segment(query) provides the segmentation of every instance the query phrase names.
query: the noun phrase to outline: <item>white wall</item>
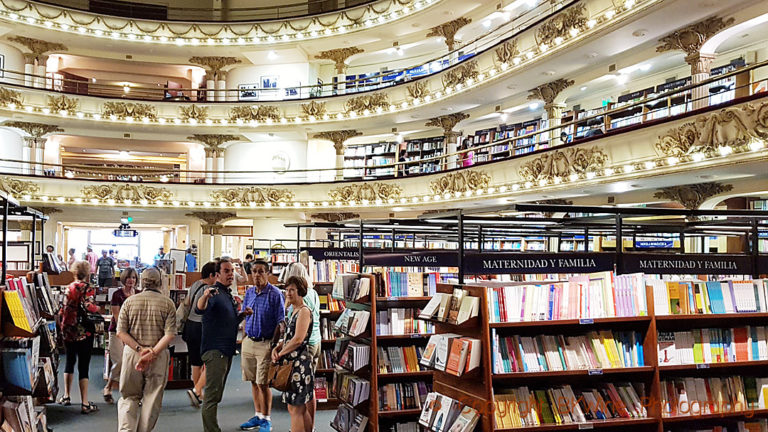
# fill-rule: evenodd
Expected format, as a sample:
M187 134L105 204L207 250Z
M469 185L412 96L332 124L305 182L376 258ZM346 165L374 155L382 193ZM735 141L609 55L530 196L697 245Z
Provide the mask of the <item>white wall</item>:
M230 182L252 182L268 184L273 183L302 182L307 178L302 175L279 174L273 171L273 157L280 154L288 157L290 161L289 170L306 169L307 151L307 142L299 140L276 140L265 142L243 142L235 143L227 147L224 157L226 171L268 171L261 174L228 174L226 180Z
M6 71L0 79L0 82L4 82L24 85L23 77L17 74L9 73L11 71L22 73L24 72L24 58L20 50L10 45L4 43L0 43L0 54L4 56L4 62L3 69Z
M237 89L240 84L255 84L260 87L262 76L272 76L277 77L278 96L262 100L274 100L281 99L284 93L281 89L292 87L314 84L314 80L310 82L310 68L308 63L295 63L293 64L257 65L244 66L235 68L229 71L227 77L227 88L233 89Z
M23 145L23 140L20 134L10 129L0 127L0 158L4 159L21 160L23 159L23 155L22 151ZM7 173L21 173L21 164L12 162L0 161L0 172Z
M316 169L335 168L336 156L334 145L331 141L313 139L308 141L307 146L307 157L306 165L307 169ZM311 182L328 181L333 181L335 177L335 171L326 171L322 172L308 173L307 180Z

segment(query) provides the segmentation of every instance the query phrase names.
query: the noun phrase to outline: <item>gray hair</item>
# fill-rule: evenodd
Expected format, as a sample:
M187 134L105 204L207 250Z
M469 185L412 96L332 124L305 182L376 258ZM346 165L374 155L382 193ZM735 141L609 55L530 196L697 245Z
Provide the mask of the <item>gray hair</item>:
M287 281L291 276L294 276L302 278L306 281L309 287L311 283L310 278L308 272L306 268L303 264L298 262L290 263L282 276L283 282Z

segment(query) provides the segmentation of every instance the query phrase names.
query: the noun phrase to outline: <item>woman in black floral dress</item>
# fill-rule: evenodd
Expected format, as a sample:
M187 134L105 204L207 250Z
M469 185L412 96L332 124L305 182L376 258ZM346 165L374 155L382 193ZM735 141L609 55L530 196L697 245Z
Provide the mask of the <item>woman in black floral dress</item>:
M311 401L314 395L314 376L311 365L312 357L308 349L308 342L311 334L312 320L311 312L305 305L303 300L308 291L307 282L302 278L291 276L286 282L286 298L288 306L293 306L294 313L288 318L286 333L283 339L272 352L272 362L287 361L292 362L293 368L290 381L290 389L283 393L283 400L287 405L291 418L291 432L312 432L313 428L312 420L306 404Z

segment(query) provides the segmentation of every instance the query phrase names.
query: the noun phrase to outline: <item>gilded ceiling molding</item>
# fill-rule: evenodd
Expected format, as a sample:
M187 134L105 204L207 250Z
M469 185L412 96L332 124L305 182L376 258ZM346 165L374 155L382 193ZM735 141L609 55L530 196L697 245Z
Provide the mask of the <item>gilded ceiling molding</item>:
M254 121L263 122L269 119L273 121L279 121L281 115L277 106L261 105L254 105L252 106L236 106L231 109L229 117L231 121L243 120L244 121Z
M198 122L204 122L209 117L208 107L202 107L193 103L192 105L184 106L179 107L179 117L183 120L189 121L190 120L194 120Z
M344 47L346 48L341 48L323 51L316 55L315 56L316 59L327 60L335 61L336 70L338 74L343 74L346 67L346 60L353 55L364 52L364 50L357 47Z
M431 28L426 35L426 37L438 36L443 37L446 45L451 52L454 48L455 42L455 36L459 29L472 22L471 18L461 17L456 19Z
M327 114L326 102L309 101L309 103L301 104L301 110L304 116L308 118L311 117L320 118Z
M478 64L476 60L469 60L447 71L442 77L442 83L444 88L454 87L458 84L463 84L470 79L476 79L479 75L478 68Z
M123 120L128 117L138 119L146 118L155 121L158 119L157 109L154 105L129 102L105 102L102 106L101 112L104 117L110 118L113 116L118 119Z
M15 128L19 129L27 133L34 138L40 138L47 134L57 132L63 132L64 130L55 125L18 121L3 122L3 126Z
M240 137L235 135L221 134L197 134L187 137L187 139L201 143L205 147L206 155L207 157L216 156L223 156L224 149L221 147L224 143L234 141L240 140Z
M39 194L40 188L36 182L19 180L0 176L0 190L14 197L18 198L24 195Z
M768 139L768 102L763 102L758 105L747 103L736 107L728 108L698 116L692 121L671 129L659 137L655 145L656 150L662 155L674 157L690 157L698 153L708 156L715 155L721 146L748 146L752 141Z
M703 183L661 188L654 194L654 198L665 199L679 203L689 210L697 210L707 199L732 190L733 186L730 184L723 184L716 182Z
M559 94L565 89L574 84L574 80L563 79L562 78L551 82L543 84L533 89L529 90L528 100L541 100L545 102L545 107L552 105Z
M141 185L125 184L116 184L107 184L88 186L83 187L81 191L81 196L86 199L96 199L102 201L113 199L117 201L131 200L135 202L142 200L146 200L151 202L171 200L173 196L170 190L166 188Z
M432 194L442 195L448 193L454 194L486 188L490 185L491 178L489 174L483 171L471 170L464 170L446 174L436 179L431 181L429 187Z
M20 93L14 90L3 87L0 87L0 106L7 107L10 105L14 105L16 107L21 107L23 104L23 99Z
M60 213L63 211L59 208L55 207L41 206L35 205L34 208L35 209L41 212L45 215L50 215L56 213Z
M446 136L457 133L452 130L460 122L470 117L470 115L462 112L444 115L434 118L429 119L425 124L425 126L429 126L442 128Z
M542 182L549 183L559 183L559 180L567 180L572 174L584 178L588 172L595 172L604 168L609 159L606 153L596 147L590 148L569 148L562 150L551 150L532 160L523 164L519 170L518 175L526 181L538 184Z
M278 204L282 202L289 202L295 197L294 193L287 189L282 189L255 186L251 187L237 187L213 191L209 194L213 200L232 204L239 203L246 206L252 203L261 204L265 203Z
M337 130L333 131L324 131L313 135L313 138L318 139L328 140L333 142L337 153L343 152L344 142L350 138L362 135L362 132L355 130Z
M401 187L390 183L374 182L372 183L363 183L346 185L329 190L328 195L329 199L333 201L340 201L345 203L366 201L373 202L380 200L385 203L391 199L397 199L401 197L402 191Z
M32 53L37 60L41 60L46 53L57 51L67 51L67 47L60 43L52 42L21 36L8 37L8 41L24 46Z
M732 25L736 21L733 17L726 20L720 17L711 17L706 19L682 28L660 39L661 45L657 46L656 51L661 52L676 50L684 51L689 56L694 56L699 54L704 43L710 38L724 29Z
M587 23L589 19L586 8L582 2L569 8L543 24L537 30L535 36L538 46L544 45L550 47L561 43L563 39L569 36L572 29L581 31L587 28Z
M497 62L501 64L506 63L510 63L514 57L519 56L519 50L517 44L517 40L513 40L509 41L505 41L502 45L495 49L495 58Z
M415 82L412 84L407 86L406 89L407 95L412 99L420 99L424 97L429 93L428 84L428 80L420 80Z
M370 94L358 96L348 99L345 103L345 111L348 113L353 112L362 113L366 110L370 112L381 111L389 107L388 95L384 91Z
M73 116L78 109L80 104L78 99L66 97L62 95L57 97L55 96L48 96L47 101L47 106L51 111L55 113L59 113L63 111Z
M210 79L215 79L223 69L229 66L241 63L241 60L234 57L206 56L202 57L195 56L190 58L188 62L202 66L206 70L207 78Z
M310 215L310 219L317 219L333 223L352 219L356 219L360 217L359 213L345 212L328 212L326 213L316 213Z

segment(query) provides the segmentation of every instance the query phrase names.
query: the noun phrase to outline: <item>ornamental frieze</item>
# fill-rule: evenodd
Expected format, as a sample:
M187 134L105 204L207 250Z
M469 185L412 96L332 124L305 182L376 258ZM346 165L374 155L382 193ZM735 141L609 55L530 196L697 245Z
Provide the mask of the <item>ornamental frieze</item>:
M429 93L428 86L428 81L424 80L414 82L413 84L407 86L406 89L407 95L412 99L419 99L425 97Z
M476 60L469 60L456 67L446 72L442 77L442 83L444 88L454 87L458 84L463 84L470 79L476 79L479 75L478 68L478 64Z
M310 217L312 219L319 219L324 221L333 223L342 221L347 220L359 218L361 216L357 213L347 212L328 212L324 213L319 213L311 214Z
M4 177L0 177L0 190L1 190L10 195L17 198L25 195L38 193L40 189L39 185L31 181L26 181Z
M719 147L748 145L754 139L768 139L768 102L763 102L758 105L747 103L736 107L728 108L696 117L692 122L688 122L669 130L658 138L655 147L660 154L675 157L688 156L698 153L710 156L716 153Z
M252 203L261 204L265 203L278 204L282 202L290 202L294 197L294 193L287 189L281 189L255 186L253 187L239 187L217 190L210 193L211 198L216 201L231 203L239 203L246 206Z
M449 173L431 181L429 186L431 193L441 195L447 193L461 193L486 188L489 186L491 179L490 175L483 171L471 170Z
M145 118L155 121L158 119L158 114L155 106L148 104L128 102L105 102L102 106L101 112L104 117L110 118L113 116L121 120L128 118L142 119Z
M554 17L543 24L537 29L535 37L538 44L541 45L552 46L557 44L557 40L562 40L569 36L572 29L582 31L587 27L588 17L585 4L577 4Z
M345 109L347 113L353 112L362 113L367 110L370 112L374 112L378 109L382 110L389 107L389 102L387 94L382 92L359 96L348 99L345 104Z
M15 105L16 107L20 107L23 103L23 99L20 93L14 90L9 89L4 87L0 87L0 105L4 107L11 105Z
M609 157L600 149L593 147L591 148L569 148L562 150L551 150L532 160L523 164L519 170L519 176L526 181L537 183L543 181L552 183L559 179L566 180L570 175L584 176L589 172L594 172L605 167Z
M261 105L255 105L251 106L238 106L231 108L229 117L231 121L235 121L239 120L246 121L252 121L263 122L268 120L277 121L281 118L280 112L277 106Z
M327 107L325 102L310 101L309 103L301 104L301 110L304 116L309 117L322 118L327 112Z
M79 107L79 100L74 98L70 98L63 95L57 97L55 96L48 96L47 101L47 106L51 111L55 113L59 113L63 111L68 113L69 115L73 115L77 111Z
M706 200L710 198L732 190L733 186L729 184L723 184L716 182L702 183L678 186L664 187L654 194L654 198L665 199L677 202L689 210L697 210Z
M83 187L81 193L82 197L86 199L95 199L103 201L110 199L118 201L130 200L135 201L146 200L150 202L163 201L167 201L173 198L171 191L166 188L141 185L123 184L103 184Z
M328 193L329 199L333 201L350 202L358 202L367 201L372 202L379 200L386 202L391 199L398 199L402 194L402 187L389 183L374 182L376 183L364 183L347 185L332 189Z
M202 107L196 104L191 105L179 107L179 117L183 120L189 121L190 120L194 120L198 122L202 122L208 119L209 114L208 107Z
M495 58L498 63L509 63L515 57L519 55L519 51L516 40L512 40L503 43L502 45L495 49Z

